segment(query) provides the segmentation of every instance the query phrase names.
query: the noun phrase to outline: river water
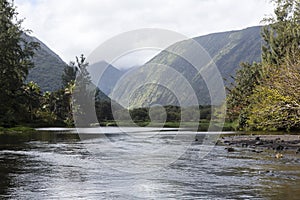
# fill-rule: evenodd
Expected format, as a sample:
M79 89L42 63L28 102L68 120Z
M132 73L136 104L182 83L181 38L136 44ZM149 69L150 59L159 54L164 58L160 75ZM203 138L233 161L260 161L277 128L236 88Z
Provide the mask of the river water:
M65 130L49 131L41 130L36 133L8 134L0 134L0 199L149 199L300 199L300 155L286 154L283 159L275 159L273 152L264 152L259 154L246 149L238 149L234 152L228 153L223 146L212 146L208 148L200 142L201 138L186 145L185 139L173 137L174 131L167 132L159 137L138 137L112 133L108 130L106 135L84 138L73 132L65 132Z

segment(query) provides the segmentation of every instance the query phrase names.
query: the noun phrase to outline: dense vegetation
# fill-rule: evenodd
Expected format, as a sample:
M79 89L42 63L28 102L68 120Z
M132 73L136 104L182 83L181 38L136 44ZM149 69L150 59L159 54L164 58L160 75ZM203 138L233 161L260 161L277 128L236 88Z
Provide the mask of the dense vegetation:
M162 121L171 122L192 121L205 120L209 121L211 118L211 107L209 106L205 106L193 107L183 108L176 106L169 105L162 108L151 107L151 112L149 112L150 108L140 108L129 110L131 118L132 119L136 122L147 121L145 122L155 121L159 122ZM194 115L196 116L200 116L200 118L198 117L192 118L194 112L198 112L199 113ZM187 115L189 116L184 116Z
M262 49L262 62L250 64L244 63L242 68L237 73L233 87L229 88L228 103L228 111L230 119L238 121L238 128L249 130L300 130L300 64L300 3L296 0L272 0L276 4L275 17L265 19L264 22L269 23L263 30L262 34L264 41L264 45Z

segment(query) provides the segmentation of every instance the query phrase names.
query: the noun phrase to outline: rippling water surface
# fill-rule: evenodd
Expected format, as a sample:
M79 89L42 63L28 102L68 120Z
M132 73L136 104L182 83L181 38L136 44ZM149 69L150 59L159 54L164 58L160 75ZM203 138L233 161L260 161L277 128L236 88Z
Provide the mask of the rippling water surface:
M175 199L299 199L300 193L300 156L293 154L284 155L283 159L275 159L272 152L265 152L258 154L245 149L239 149L235 152L231 153L226 152L223 146L216 146L212 149L206 148L198 141L187 145L185 140L174 139L172 132L156 137L144 137L144 138L115 134L83 140L75 133L60 132L45 132L20 134L0 135L0 199ZM207 155L202 159L203 151L209 151ZM113 146L107 146L108 139ZM185 149L184 153L176 152Z

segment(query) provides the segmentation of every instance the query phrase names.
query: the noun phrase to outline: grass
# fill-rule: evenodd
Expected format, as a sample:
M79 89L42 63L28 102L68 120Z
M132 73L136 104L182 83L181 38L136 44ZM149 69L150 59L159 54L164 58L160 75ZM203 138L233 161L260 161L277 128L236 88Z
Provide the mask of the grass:
M23 126L15 126L17 127L12 127L8 128L0 127L0 134L3 133L1 134L6 133L19 133L30 132L34 132L35 130L34 128Z

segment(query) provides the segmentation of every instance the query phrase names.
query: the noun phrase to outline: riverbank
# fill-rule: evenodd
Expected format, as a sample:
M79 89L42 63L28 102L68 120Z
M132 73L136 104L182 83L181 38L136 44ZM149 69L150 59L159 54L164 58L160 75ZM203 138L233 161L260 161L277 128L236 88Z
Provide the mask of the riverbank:
M228 151L234 151L234 147L245 148L251 149L254 152L260 153L265 150L272 150L277 153L287 151L291 151L295 153L300 154L300 133L288 134L283 134L281 135L276 133L271 135L255 134L245 133L248 135L238 135L224 136L219 139L218 144L219 145L224 145Z
M19 133L30 132L34 132L36 131L35 128L28 127L24 126L18 126L9 128L0 127L0 134L9 133Z

